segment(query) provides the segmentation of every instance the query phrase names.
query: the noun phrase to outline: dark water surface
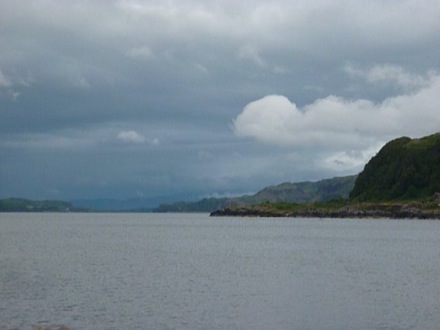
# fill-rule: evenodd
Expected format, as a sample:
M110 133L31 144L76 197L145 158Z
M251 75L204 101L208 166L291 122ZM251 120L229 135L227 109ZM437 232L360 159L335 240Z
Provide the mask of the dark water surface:
M2 213L0 217L0 329L32 329L38 325L52 326L65 325L75 329L401 329L440 329L440 221L403 220L216 218L195 214L13 214Z

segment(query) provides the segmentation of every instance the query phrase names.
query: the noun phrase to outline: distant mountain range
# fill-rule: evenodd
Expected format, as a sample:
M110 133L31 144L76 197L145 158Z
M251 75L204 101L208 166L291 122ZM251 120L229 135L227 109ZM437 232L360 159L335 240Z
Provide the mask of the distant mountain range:
M348 198L350 192L353 188L357 175L352 176L338 177L312 182L284 183L278 185L266 187L255 194L232 198L206 198L196 202L180 202L169 204L163 204L152 210L155 212L211 212L217 209L232 206L238 206L249 205L267 202L272 203L280 202L291 203L303 203L327 201L333 199Z
M114 212L121 211L121 212L128 211L133 211L146 212L150 211L158 205L165 202L169 201L169 197L158 197L148 198L138 197L136 198L131 198L122 200L116 199L80 199L72 200L71 202L75 207L97 211L110 211Z
M221 209L243 207L245 213L248 205L266 204L265 209L268 205L280 203L287 204L308 204L345 199L343 205L351 204L351 208L356 208L356 212L364 212L359 203L369 203L373 213L377 211L374 207L374 203L403 202L412 201L425 204L435 208L440 207L440 132L432 135L417 139L402 137L388 142L366 165L363 171L358 175L339 177L313 182L285 183L264 188L255 194L232 198L206 198L196 202L185 201L169 204L165 204L169 198L135 198L124 200L105 199L62 201L34 201L17 198L0 199L0 211L52 211L57 212L80 211L119 211L123 212L132 211L177 212L211 212Z
M115 199L81 199L68 201L58 200L32 200L20 198L10 198L0 199L0 212L150 212L161 203L169 201L171 197L156 197L152 198L134 198L121 200Z
M318 201L326 201L331 199L348 198L350 192L353 188L356 176L347 176L313 182L283 183L278 185L267 187L253 195L245 195L240 197L228 198L205 198L196 202L186 201L167 203L171 197L140 198L132 198L123 200L113 199L80 199L68 201L52 201L48 200L38 201L16 198L0 199L0 211L35 212L43 211L64 212L88 211L107 212L211 212L219 208L234 205L248 205L266 202L304 203Z

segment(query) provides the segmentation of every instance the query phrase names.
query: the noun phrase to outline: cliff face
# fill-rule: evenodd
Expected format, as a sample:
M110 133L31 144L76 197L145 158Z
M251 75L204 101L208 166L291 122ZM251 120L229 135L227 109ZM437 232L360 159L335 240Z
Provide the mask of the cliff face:
M374 218L411 219L440 219L440 208L434 206L435 204L430 202L420 203L416 202L394 203L386 203L368 203L348 204L341 206L325 204L310 204L292 205L289 207L277 204L264 204L224 208L211 213L211 216L269 217L285 217L318 218Z
M427 198L440 191L440 132L420 139L411 139L407 137L398 138L386 144L366 165L364 169L358 176L355 182L354 188L350 194L350 200L357 201L384 201L418 199Z

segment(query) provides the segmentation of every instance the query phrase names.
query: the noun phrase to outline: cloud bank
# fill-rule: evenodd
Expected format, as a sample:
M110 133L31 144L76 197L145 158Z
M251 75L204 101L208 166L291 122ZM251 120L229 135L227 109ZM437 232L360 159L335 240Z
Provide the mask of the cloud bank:
M128 198L141 193L145 196L179 195L179 200L195 194L247 193L278 182L320 179L337 175L354 174L387 140L404 135L414 137L438 131L440 28L440 8L438 0L372 1L344 0L290 0L209 1L103 0L75 1L37 0L29 1L1 0L0 9L0 197L17 196L48 199L55 190L60 198L107 197Z
M246 105L243 110L233 121L233 129L236 136L250 138L269 144L288 147L311 148L318 148L335 151L348 150L363 150L375 143L385 142L391 138L406 134L413 136L419 136L436 132L440 127L440 120L438 104L440 104L440 76L436 75L425 79L416 79L413 85L423 86L414 92L387 98L378 103L363 99L351 100L335 96L330 96L317 100L313 103L300 108L286 97L281 95L269 95ZM408 87L411 75L396 67L385 67L385 71L375 67L366 76L381 80L390 80Z

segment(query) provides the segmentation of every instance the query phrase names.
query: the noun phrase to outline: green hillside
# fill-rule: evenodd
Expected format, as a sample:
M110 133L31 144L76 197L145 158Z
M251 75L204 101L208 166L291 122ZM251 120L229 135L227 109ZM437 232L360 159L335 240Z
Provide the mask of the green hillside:
M373 202L377 201L410 200L424 199L433 196L436 192L440 192L440 132L420 139L412 139L404 137L393 140L386 144L366 165L364 169L359 175L356 180L355 185L350 195L350 200L355 201L368 201Z
M321 202L333 199L348 198L350 192L353 188L356 176L346 176L312 182L284 183L274 186L270 186L263 189L255 194L232 198L206 198L196 202L180 202L169 204L163 204L153 210L156 212L211 212L217 209L232 206L242 206L268 202L275 203L298 203Z
M255 194L252 198L252 203L269 202L302 203L319 202L342 198L348 198L350 191L352 190L357 176L336 177L315 182L282 183L281 185L267 187Z

